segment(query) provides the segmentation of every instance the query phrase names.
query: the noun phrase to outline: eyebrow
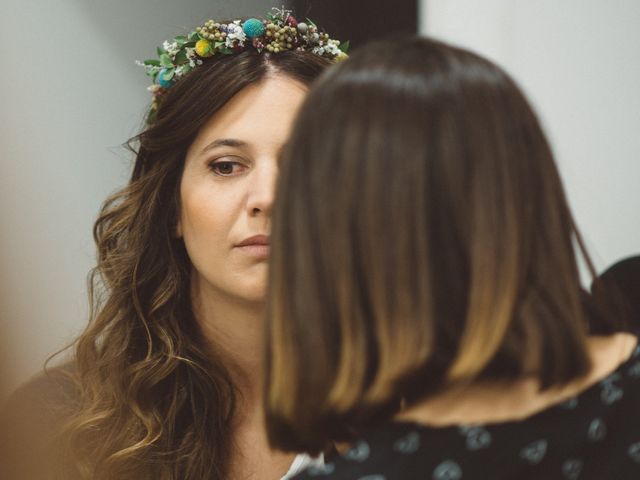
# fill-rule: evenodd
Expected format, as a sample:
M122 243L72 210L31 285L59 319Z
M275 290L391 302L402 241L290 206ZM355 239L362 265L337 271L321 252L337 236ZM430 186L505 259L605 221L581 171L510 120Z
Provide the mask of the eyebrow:
M244 147L248 146L248 143L241 140L230 138L223 138L221 139L217 139L210 143L202 149L201 154L218 147L224 146L229 147Z

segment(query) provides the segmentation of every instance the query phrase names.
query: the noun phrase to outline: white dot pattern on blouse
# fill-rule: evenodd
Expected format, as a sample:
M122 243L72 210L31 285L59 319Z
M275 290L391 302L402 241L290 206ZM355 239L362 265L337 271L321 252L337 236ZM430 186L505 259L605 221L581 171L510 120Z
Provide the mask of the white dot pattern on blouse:
M348 460L358 462L362 462L366 461L369 457L370 453L370 448L367 442L363 441L358 441L355 446L346 453L344 457Z
M438 465L433 471L432 480L458 480L462 479L462 468L455 461L451 460L446 460Z
M519 457L530 464L533 465L539 464L544 458L546 454L548 443L546 440L538 440L524 447L520 451Z
M631 459L639 464L640 464L640 442L636 442L629 447L628 452L629 455Z
M575 397L522 421L483 425L432 428L411 423L390 423L371 430L348 451L323 466L315 466L296 476L295 480L322 478L339 480L477 480L509 479L580 480L640 480L640 416L637 412L640 405L640 346L630 358L612 374Z
M491 434L484 428L477 426L471 427L460 427L460 431L466 436L466 446L469 451L478 450L489 447L492 441Z
M416 452L420 447L420 435L416 432L411 432L405 436L399 439L394 443L394 450L400 453L407 454L411 454Z

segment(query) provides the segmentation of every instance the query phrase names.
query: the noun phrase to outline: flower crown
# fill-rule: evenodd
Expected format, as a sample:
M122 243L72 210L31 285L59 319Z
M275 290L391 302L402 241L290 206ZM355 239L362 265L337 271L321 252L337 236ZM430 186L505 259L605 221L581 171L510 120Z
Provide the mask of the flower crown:
M258 53L265 51L272 53L278 53L290 50L309 51L319 56L338 61L345 59L349 43L331 39L328 34L319 29L311 20L307 19L308 23L297 21L289 10L273 8L274 13L268 13L265 19L251 18L243 21L238 19L228 23L220 23L209 20L185 36L177 36L171 41L165 41L162 46L157 48L158 58L135 62L146 69L146 74L153 79L153 84L147 89L152 92L153 98L147 122L153 122L162 95L188 73L209 58L218 55L231 55L247 50L254 50Z

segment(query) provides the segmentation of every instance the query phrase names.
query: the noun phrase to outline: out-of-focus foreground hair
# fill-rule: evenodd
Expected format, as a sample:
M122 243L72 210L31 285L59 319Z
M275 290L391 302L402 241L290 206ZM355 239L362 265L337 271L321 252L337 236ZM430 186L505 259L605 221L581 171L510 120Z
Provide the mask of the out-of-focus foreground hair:
M176 237L175 230L179 208L179 187L186 151L205 122L242 89L274 74L286 75L308 86L330 62L309 52L290 51L275 55L249 51L208 60L165 93L153 124L129 143L137 156L130 183L106 201L93 230L98 250L98 263L91 277L91 322L76 344L76 363L69 372L80 393L77 411L63 434L62 478L183 480L226 479L230 452L233 447L230 436L236 396L233 382L223 362L204 344L192 313L189 294L190 264L182 240Z
M283 159L274 209L267 328L265 397L269 438L273 445L287 450L320 451L331 440L349 439L352 430L389 417L403 400L410 404L445 387L453 387L484 379L514 379L535 375L544 389L563 384L587 372L590 366L585 342L588 331L582 305L574 241L592 268L569 208L551 151L534 111L512 79L499 67L474 53L425 38L409 38L370 44L333 69L315 85L302 108Z

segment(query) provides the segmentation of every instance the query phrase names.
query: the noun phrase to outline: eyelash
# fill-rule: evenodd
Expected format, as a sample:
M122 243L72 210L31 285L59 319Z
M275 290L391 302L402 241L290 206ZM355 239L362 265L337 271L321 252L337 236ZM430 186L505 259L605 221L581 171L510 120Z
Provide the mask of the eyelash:
M209 169L216 175L223 177L229 177L238 175L242 172L235 171L239 168L243 171L246 167L243 163L235 161L229 160L218 160L209 164ZM223 173L219 171L222 166L227 166L231 165L232 169L232 173Z

